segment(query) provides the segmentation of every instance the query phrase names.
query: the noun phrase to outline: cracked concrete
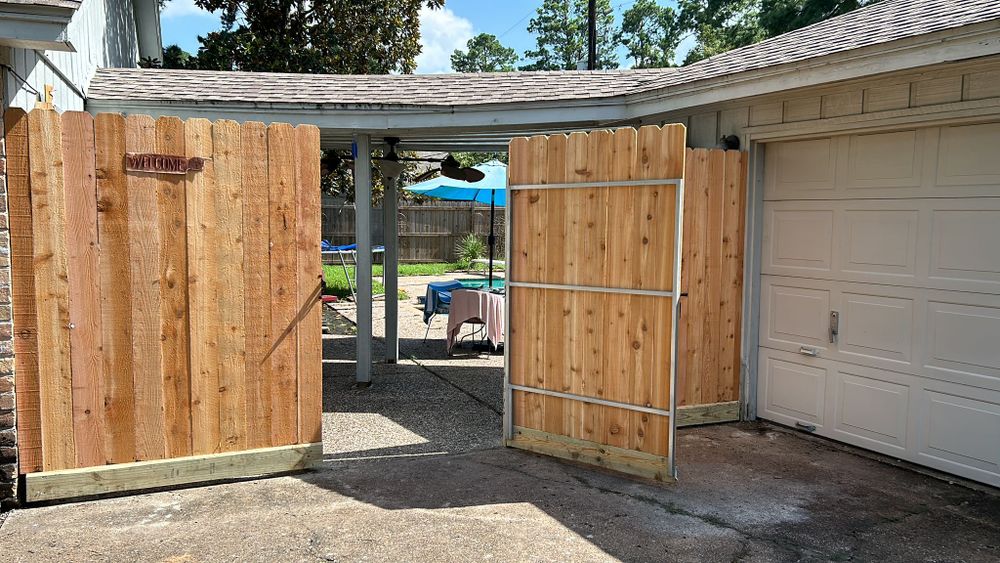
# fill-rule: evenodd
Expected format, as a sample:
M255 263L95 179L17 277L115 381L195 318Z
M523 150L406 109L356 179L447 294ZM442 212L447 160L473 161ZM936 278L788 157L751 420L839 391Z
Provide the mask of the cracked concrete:
M670 485L632 480L598 470L498 447L501 358L466 353L450 359L443 355L443 322L425 346L421 325L408 320L401 323L403 357L415 357L394 366L378 365L371 389L352 389L353 343L347 334L326 338L324 441L327 458L318 469L297 475L12 511L0 527L0 561L605 561L1000 561L1000 491L891 464L849 448L760 422L682 429L676 439L680 481Z

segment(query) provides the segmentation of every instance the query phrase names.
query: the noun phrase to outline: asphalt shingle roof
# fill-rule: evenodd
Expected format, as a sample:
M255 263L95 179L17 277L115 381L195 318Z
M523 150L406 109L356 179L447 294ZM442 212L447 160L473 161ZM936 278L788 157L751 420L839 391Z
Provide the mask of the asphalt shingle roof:
M27 6L42 6L50 8L60 8L72 10L77 10L82 3L82 0L4 0L0 5L9 4Z
M676 70L672 69L641 71L625 70L592 72L584 71L451 74L423 75L346 75L199 71L153 69L99 69L91 85L88 96L95 99L122 99L196 101L203 100L237 102L341 104L370 104L440 106L549 101L611 97L627 94L645 81Z
M145 69L99 69L87 94L95 100L285 103L328 105L384 105L463 106L525 102L552 102L614 97L651 91L820 57L974 24L994 21L1000 28L1000 0L888 0L746 47L724 53L685 67L649 70L534 72L422 75L322 75Z

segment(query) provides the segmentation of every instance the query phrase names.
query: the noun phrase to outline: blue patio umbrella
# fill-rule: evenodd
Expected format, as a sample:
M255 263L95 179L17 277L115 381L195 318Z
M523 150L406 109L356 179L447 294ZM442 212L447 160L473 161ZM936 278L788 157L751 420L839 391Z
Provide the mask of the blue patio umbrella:
M468 182L449 178L442 176L405 187L406 190L433 198L456 201L473 201L485 204L490 204L490 232L488 240L489 250L489 288L492 288L493 274L493 260L495 244L494 226L495 206L506 206L507 166L499 161L494 160L473 167L486 175L482 180L475 182Z

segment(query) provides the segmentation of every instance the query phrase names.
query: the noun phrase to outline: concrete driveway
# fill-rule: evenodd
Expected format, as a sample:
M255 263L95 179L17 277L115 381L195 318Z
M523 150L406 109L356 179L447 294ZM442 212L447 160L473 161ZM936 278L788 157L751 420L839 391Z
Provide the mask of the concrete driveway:
M972 489L864 457L762 424L734 424L682 430L679 434L680 482L666 486L639 482L513 450L491 449L453 454L326 462L319 470L294 476L15 511L0 526L0 552L4 561L598 561L993 561L1000 559L1000 499L994 491Z
M845 447L760 422L680 429L677 452L681 481L670 486L640 481L499 447L501 359L462 351L450 359L443 355L443 322L425 346L421 324L401 319L403 361L396 366L379 365L371 389L352 389L353 344L349 328L326 340L324 443L327 458L319 469L298 475L19 510L0 516L0 561L684 561L1000 561L1000 491L921 473Z

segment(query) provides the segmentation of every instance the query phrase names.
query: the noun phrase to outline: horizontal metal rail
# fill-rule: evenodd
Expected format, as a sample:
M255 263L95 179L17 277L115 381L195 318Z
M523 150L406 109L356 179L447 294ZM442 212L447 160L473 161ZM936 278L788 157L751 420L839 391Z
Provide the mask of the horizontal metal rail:
M508 186L508 189L513 190L561 189L582 188L623 187L635 187L669 185L678 185L683 183L683 178L668 178L662 179L625 180L621 181L593 182L565 183L535 184L513 184Z
M551 289L573 291L582 291L602 293L609 293L633 295L642 295L664 297L673 297L674 291L652 290L625 288L614 288L565 284L540 283L532 282L509 281L505 284L509 287L518 287L542 289Z
M595 404L623 409L633 411L670 417L672 415L670 410L666 410L620 402L562 392L537 388L514 384L510 384L509 389L551 396L571 400L575 400L587 403Z

